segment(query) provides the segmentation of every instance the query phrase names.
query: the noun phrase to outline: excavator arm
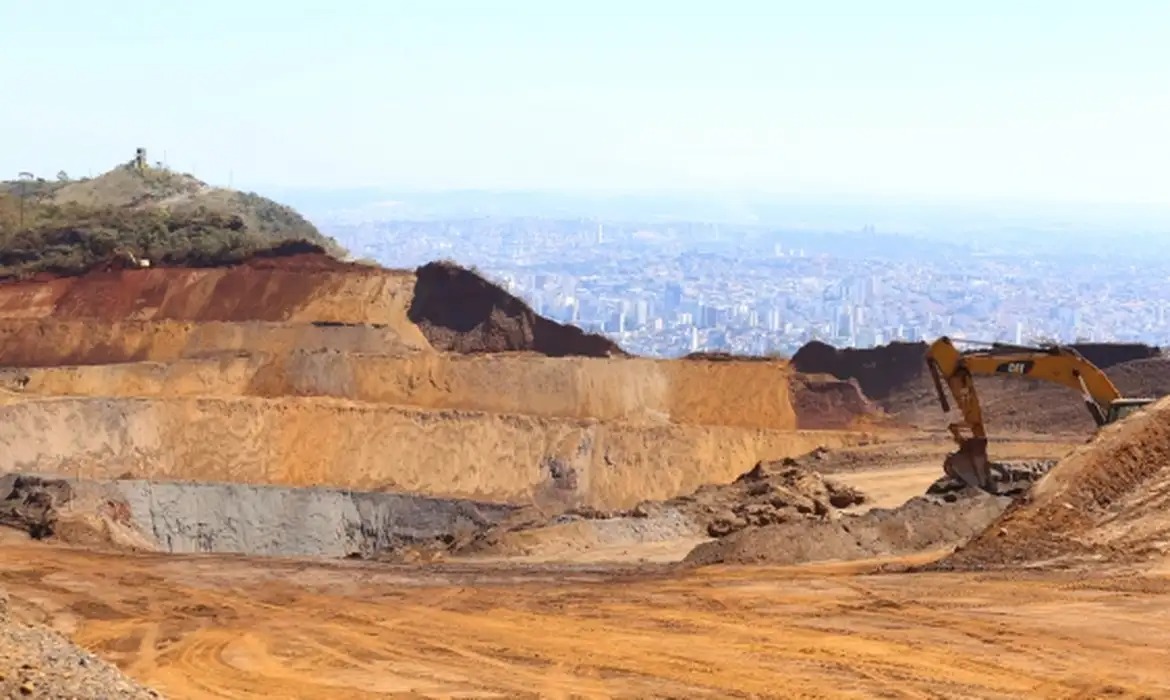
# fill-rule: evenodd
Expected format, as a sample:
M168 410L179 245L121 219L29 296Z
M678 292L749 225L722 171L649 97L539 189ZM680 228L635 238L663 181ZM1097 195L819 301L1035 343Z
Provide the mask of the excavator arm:
M990 480L990 467L987 456L987 437L981 408L973 379L975 375L1002 375L1036 379L1064 385L1079 392L1098 426L1117 420L1126 408L1146 405L1151 399L1125 399L1105 373L1071 348L1058 346L1038 348L995 343L987 344L985 349L960 351L949 338L943 337L931 344L925 356L943 411L949 413L948 389L962 418L948 426L960 449L944 462L944 470L950 475L972 485L988 488Z

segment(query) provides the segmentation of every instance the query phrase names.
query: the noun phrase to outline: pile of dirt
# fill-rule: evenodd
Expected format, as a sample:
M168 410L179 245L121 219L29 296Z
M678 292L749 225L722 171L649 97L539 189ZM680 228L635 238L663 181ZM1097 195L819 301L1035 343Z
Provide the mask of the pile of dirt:
M554 357L575 356L606 357L627 355L618 345L601 335L587 333L574 326L559 323L538 315L524 302L474 272L448 261L427 263L417 269L413 300L408 312L409 319L420 327L430 343L439 350L462 353L493 353L515 351L530 351Z
M967 545L935 566L939 569L964 569L1041 564L1069 565L1091 561L1098 563L1133 563L1165 560L1170 551L1170 397L1101 430L1090 443L1074 451L1052 468L1027 494Z
M794 373L790 379L790 394L797 421L797 428L804 430L839 430L875 426L890 422L883 409L866 397L856 379L840 380L828 375L810 375Z
M865 503L865 496L855 489L825 478L811 466L824 451L818 450L801 458L787 458L776 461L761 461L729 485L705 485L689 495L658 502L642 502L631 513L639 517L650 517L667 509L681 512L700 525L713 537L722 537L743 529L799 520L831 518L835 512Z
M819 341L812 341L801 347L792 358L792 364L798 372L806 374L828 374L840 380L855 380L868 398L881 402L919 380L924 375L926 343L917 342L896 342L883 346L860 349L849 348L839 349Z
M829 456L829 450L818 449L801 457L760 462L729 484L711 484L700 487L691 494L661 501L644 501L629 510L602 510L586 507L556 509L549 506L518 509L495 525L451 544L450 553L460 555L505 555L528 554L567 536L581 540L578 545L648 542L682 538L723 537L742 530L795 521L824 521L839 517L840 512L865 502L865 496L855 489L824 478L816 469L816 465Z
M741 528L726 537L699 545L687 555L685 562L696 565L763 563L785 565L828 560L847 560L914 553L959 545L981 532L1016 499L1025 497L1029 490L1055 463L1051 460L993 464L994 485L991 493L971 488L947 477L942 477L929 486L925 493L895 508L874 508L862 513L833 513L834 517L792 519L755 528Z
M0 607L0 698L34 698L45 700L105 699L109 698L153 700L164 696L154 690L144 687L122 673L117 667L78 647L59 633L41 625L30 625L6 619Z
M994 462L989 465L992 481L990 491L996 495L1016 497L1022 497L1032 488L1033 484L1041 478L1056 464L1058 460L1032 460L1013 462ZM928 495L952 496L964 492L967 488L966 484L960 480L949 476L943 476L934 482L927 490Z
M1122 363L1112 368L1107 373L1124 396L1138 397L1158 397L1170 395L1170 357L1154 357Z
M0 500L0 525L26 532L35 539L43 539L53 535L60 515L60 509L73 498L73 491L68 482L58 479L42 479L37 476L11 476L3 480L8 482L8 488L3 488L4 484L0 482L0 490L7 492L3 500Z
M789 565L815 561L850 560L879 556L908 554L954 545L981 531L1009 505L1011 498L970 489L960 497L919 496L894 509L876 508L859 515L821 521L792 522L739 531L728 537L701 544L688 554L683 562L697 566L720 564L761 564Z

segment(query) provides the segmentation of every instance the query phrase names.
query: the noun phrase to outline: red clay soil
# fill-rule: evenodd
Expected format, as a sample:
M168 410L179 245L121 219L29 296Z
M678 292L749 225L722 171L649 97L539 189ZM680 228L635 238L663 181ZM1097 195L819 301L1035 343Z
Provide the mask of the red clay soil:
M618 345L601 335L587 333L577 327L559 323L537 315L526 303L475 273L449 262L432 262L417 268L415 291L407 317L420 328L432 346L443 351L471 354L528 351L554 357L573 356L607 357L628 355Z
M797 428L801 430L841 430L857 428L863 425L872 426L889 420L880 406L869 400L862 391L855 379L839 380L829 375L808 375L794 373L790 380L790 396L797 419Z
M154 261L151 267L126 269L124 265L104 264L81 275L60 276L41 274L32 279L0 282L0 315L12 318L95 319L116 321L134 319L193 321L284 321L320 290L320 278L313 275L341 274L346 275L411 274L336 260L309 243L296 243L261 252L235 264L209 267L172 266Z

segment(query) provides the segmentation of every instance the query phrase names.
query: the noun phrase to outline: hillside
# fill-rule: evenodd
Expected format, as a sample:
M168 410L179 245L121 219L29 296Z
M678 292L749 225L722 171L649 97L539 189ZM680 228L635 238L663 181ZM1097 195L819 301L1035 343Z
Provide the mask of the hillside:
M208 185L193 176L150 165L135 159L97 177L73 180L62 174L57 180L29 177L0 183L0 278L26 277L42 272L70 275L80 273L108 260L120 249L150 261L152 265L202 267L237 262L254 253L292 242L308 242L339 258L346 253L336 241L324 235L293 209L257 195Z

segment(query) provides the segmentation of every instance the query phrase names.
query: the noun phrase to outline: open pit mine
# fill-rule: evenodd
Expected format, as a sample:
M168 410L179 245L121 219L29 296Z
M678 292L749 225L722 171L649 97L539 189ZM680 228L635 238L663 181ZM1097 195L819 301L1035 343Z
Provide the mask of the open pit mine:
M546 319L486 279L448 262L403 271L339 261L319 250L298 250L218 267L102 267L83 274L0 281L0 653L0 693L37 697L310 698L455 697L1061 697L1170 697L1170 399L1156 400L1113 425L1095 427L1078 392L1054 382L998 376L976 378L1000 488L982 491L943 474L943 461L955 448L920 342L848 351L812 342L789 360L711 354L663 360L632 356L606 338ZM1127 395L1170 395L1170 360L1146 345L1093 345L1076 349Z

